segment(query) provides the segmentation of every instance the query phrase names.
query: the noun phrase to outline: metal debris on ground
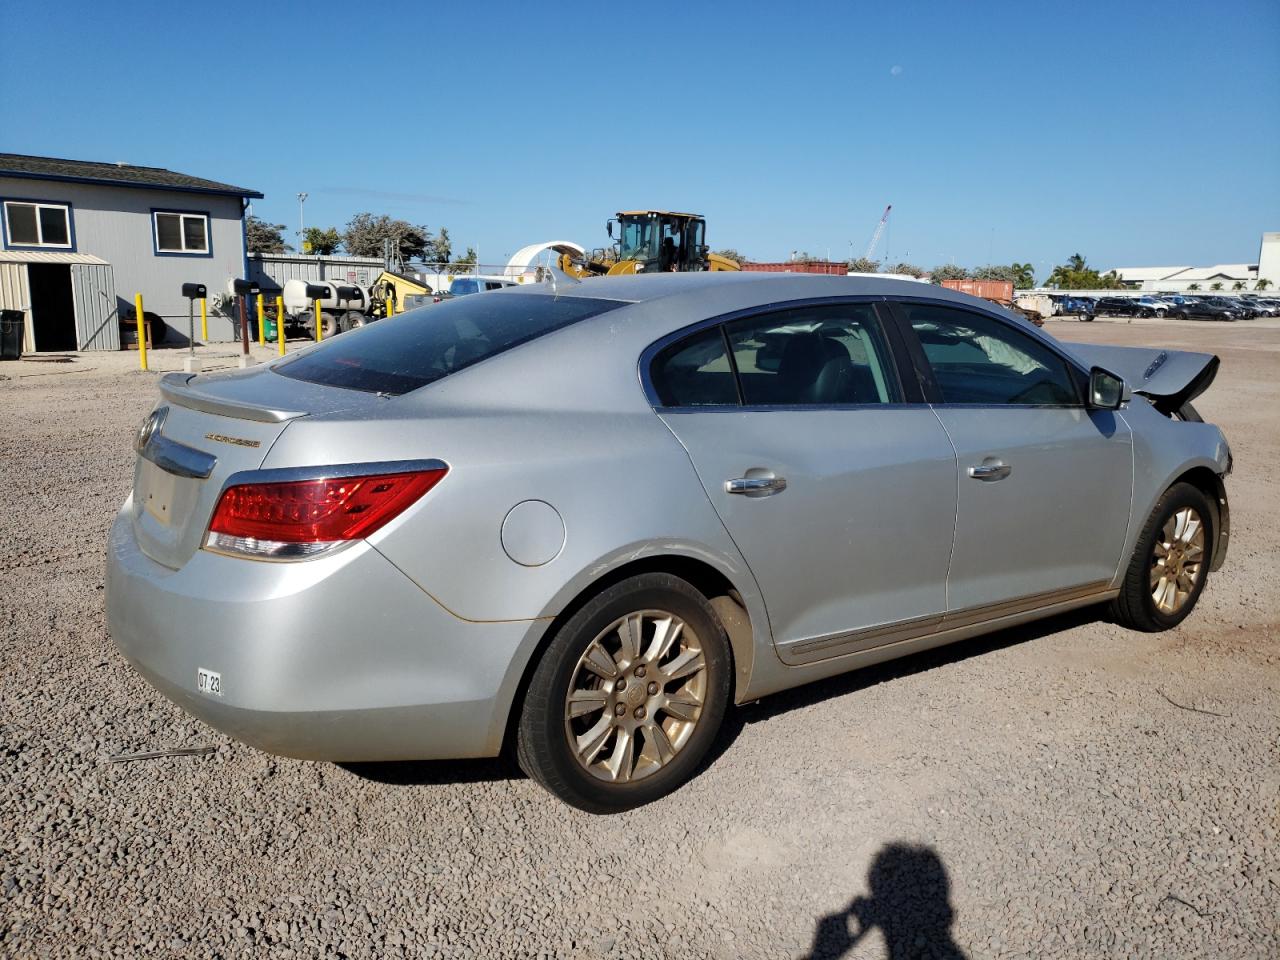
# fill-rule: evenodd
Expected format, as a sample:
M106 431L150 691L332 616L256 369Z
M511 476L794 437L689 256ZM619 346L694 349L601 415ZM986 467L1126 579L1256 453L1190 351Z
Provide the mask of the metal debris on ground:
M109 757L108 761L113 763L179 756L197 756L211 754L217 750L213 745L187 748L176 748L117 755Z

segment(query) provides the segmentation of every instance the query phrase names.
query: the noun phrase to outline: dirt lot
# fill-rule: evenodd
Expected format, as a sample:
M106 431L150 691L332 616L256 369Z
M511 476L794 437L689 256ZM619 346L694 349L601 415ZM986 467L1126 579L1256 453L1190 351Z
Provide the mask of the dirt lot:
M129 371L135 357L83 358L73 365L0 364L0 488L8 503L0 515L0 948L2 956L695 957L1273 957L1280 954L1280 695L1280 486L1280 323L1049 323L1057 337L1211 350L1224 360L1218 381L1197 406L1225 428L1234 450L1232 553L1186 625L1162 636L1127 633L1087 611L977 640L769 699L735 713L710 768L677 795L628 815L596 819L560 806L503 760L356 769L270 758L185 717L135 676L110 645L103 615L103 537L131 479L130 435L155 398L155 375ZM111 764L108 757L128 750L214 745L212 755ZM173 369L182 357L158 351L154 361Z

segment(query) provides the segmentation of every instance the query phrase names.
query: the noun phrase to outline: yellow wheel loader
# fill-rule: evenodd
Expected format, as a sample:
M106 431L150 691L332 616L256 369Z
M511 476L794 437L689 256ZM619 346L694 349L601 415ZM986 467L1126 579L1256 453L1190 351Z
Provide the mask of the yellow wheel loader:
M740 266L736 261L711 253L705 242L706 221L700 215L667 211L642 210L620 212L607 222L606 230L615 244L609 248L596 250L584 260L575 262L566 255L561 257L561 269L578 276L599 275L620 275L640 273L739 270Z

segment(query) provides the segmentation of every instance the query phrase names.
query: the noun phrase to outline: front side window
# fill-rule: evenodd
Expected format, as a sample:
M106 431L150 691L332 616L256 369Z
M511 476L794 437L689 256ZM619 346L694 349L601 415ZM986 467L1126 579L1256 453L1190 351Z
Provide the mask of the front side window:
M1031 337L991 317L945 306L906 303L899 304L918 338L946 403L992 405L1079 405L1079 396L1066 362L1052 350Z
M726 326L745 406L880 404L900 401L889 353L880 325L871 304L846 305L799 308L733 322Z
M209 244L208 215L201 213L156 212L153 214L156 246L157 252L175 254L208 254L210 250Z
M9 246L26 246L71 249L70 205L22 201L4 201L4 216Z

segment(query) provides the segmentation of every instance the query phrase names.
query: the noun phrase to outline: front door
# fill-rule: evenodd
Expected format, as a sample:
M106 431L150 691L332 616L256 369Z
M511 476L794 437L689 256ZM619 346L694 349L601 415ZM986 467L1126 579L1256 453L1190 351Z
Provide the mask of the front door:
M946 576L956 509L955 456L937 417L924 402L906 403L882 323L871 303L796 308L739 319L694 335L659 354L652 369L663 419L686 448L708 496L758 581L780 656L787 662L806 662L889 642L908 620L917 629L944 614Z
M1113 412L1086 409L1078 379L1065 359L1034 336L992 316L949 306L903 303L898 306L919 343L933 381L937 413L957 453L958 504L954 550L948 581L948 610L956 614L1032 598L1047 603L1102 591L1115 576L1127 530L1132 479L1131 435L1127 425Z

